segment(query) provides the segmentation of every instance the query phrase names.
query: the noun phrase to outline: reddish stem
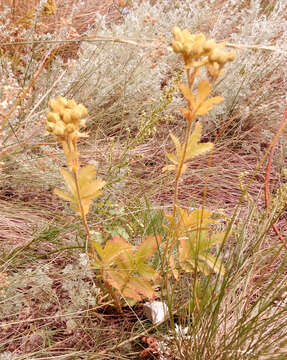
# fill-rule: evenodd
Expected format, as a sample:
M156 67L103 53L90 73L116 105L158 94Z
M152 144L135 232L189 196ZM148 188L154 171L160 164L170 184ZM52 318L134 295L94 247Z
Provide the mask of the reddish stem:
M264 189L265 199L265 205L267 210L267 214L270 215L269 202L269 184L271 167L275 150L277 144L279 140L279 136L277 136L277 138L273 145L271 150L270 152L269 159L267 165L265 177L265 185ZM272 224L272 227L275 233L283 244L286 249L287 249L287 244L284 238L280 234L279 230L276 225L277 224ZM285 125L285 123L287 119L287 106L285 110L285 111L278 130L276 135L280 133Z

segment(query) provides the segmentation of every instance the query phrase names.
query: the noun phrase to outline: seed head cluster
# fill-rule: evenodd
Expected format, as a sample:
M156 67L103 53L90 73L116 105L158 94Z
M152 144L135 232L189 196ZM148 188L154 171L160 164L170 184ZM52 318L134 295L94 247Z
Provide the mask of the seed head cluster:
M205 65L208 72L213 78L218 77L224 65L229 61L233 61L235 57L235 51L227 52L222 50L226 43L216 43L214 39L207 40L204 34L192 34L186 29L182 30L178 27L173 27L173 35L174 39L172 43L173 50L175 53L179 53L183 56L186 68L198 68Z
M86 117L88 113L86 107L82 104L77 104L74 99L68 100L64 97L60 96L56 99L50 99L49 106L53 110L47 112L47 117L46 130L50 133L55 135L59 141L64 141L69 138L74 140L85 135L80 133L80 128L86 126Z
M81 127L86 127L86 117L88 113L86 107L82 104L77 104L74 99L69 100L59 95L57 99L50 99L49 106L52 111L48 111L47 114L46 130L50 133L54 134L61 143L68 162L69 170L76 171L80 168L79 161L79 154L77 151L77 142L80 137L87 137L87 135L80 132Z

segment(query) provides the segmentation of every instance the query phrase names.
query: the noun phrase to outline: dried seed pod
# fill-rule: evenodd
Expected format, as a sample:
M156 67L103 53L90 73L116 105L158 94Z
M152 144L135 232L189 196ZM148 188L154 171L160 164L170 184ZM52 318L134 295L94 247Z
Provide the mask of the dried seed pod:
M74 132L75 130L76 132L76 128L74 124L70 123L68 125L67 123L65 130L67 134L70 134Z
M48 104L53 111L57 113L60 113L60 111L63 107L63 105L59 103L56 99L50 99Z
M184 36L183 36L181 31L179 27L175 26L172 31L173 33L174 39L177 41L182 42L180 43L184 42Z
M48 112L47 115L47 121L53 123L58 123L56 122L60 121L60 117L59 117L58 113L52 112Z
M234 60L236 56L236 52L234 51L230 51L232 52L227 53L228 57L228 61L233 61Z
M82 118L86 117L88 113L87 109L83 104L79 104L77 107L77 110L81 113L80 118Z
M66 107L70 109L72 109L76 107L77 105L74 99L71 99L67 101L67 106Z
M59 96L58 96L57 100L59 104L60 104L64 107L66 107L68 103L68 101L65 97Z
M53 131L54 135L58 136L62 136L60 137L64 136L65 132L65 128L64 128L58 124L56 125L55 126Z
M46 126L46 130L51 133L53 133L53 131L55 127L55 123L49 122L47 122Z
M228 57L226 53L222 52L218 57L217 59L217 63L221 65L223 65L228 61Z
M175 53L179 53L183 51L183 47L181 43L178 41L173 40L172 44L173 50Z
M191 34L188 29L185 29L181 32L184 38L183 42L190 41L194 41L194 35Z
M205 41L205 42L203 46L203 47L205 51L210 51L214 50L214 49L216 46L216 44L214 40L213 39L209 40Z
M201 56L204 50L203 47L203 42L199 40L200 41L195 42L192 47L192 53L197 57Z
M82 127L86 127L86 124L87 120L85 119L81 119L79 123L80 126Z
M81 118L81 112L78 108L77 106L76 109L75 107L72 111L71 109L71 118L73 122L76 122L80 120Z
M66 124L68 124L72 122L72 118L71 113L72 115L72 110L68 108L66 108L63 113L62 118L63 118L63 122Z
M207 68L208 73L213 77L218 77L220 74L220 65L216 62L211 63L213 64L209 64L206 66Z
M183 47L183 51L185 55L189 56L193 54L193 44L189 42L185 42Z
M209 57L208 57L211 62L217 62L219 57L221 56L222 52L217 48L215 48L209 55Z

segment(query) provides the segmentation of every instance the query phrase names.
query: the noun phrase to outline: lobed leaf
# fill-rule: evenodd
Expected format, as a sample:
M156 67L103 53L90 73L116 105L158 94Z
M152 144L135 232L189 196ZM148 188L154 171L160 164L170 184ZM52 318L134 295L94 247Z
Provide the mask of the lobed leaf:
M209 228L201 228L188 234L188 238L191 244L191 248L192 256L197 257L199 253L204 253L209 247L210 243L210 239Z
M140 277L141 277L146 281L151 281L155 282L158 279L159 275L152 267L148 265L143 263L139 263L138 265L137 263L137 271Z
M184 209L177 207L177 211L178 211L180 217L179 220L179 224L183 231L198 229L212 224L217 223L217 221L211 218L212 213L211 212L204 209L196 209L192 211L189 213Z
M183 84L179 84L179 87L184 97L191 103L194 108L196 104L195 97L191 91L186 85L182 83Z
M179 159L182 152L182 148L179 140L176 136L171 133L170 134L170 135L173 141L176 148L176 150L177 158Z
M196 106L200 105L201 103L205 101L205 100L209 95L211 91L211 87L207 80L203 80L199 82L198 87L197 102ZM197 112L196 112L197 114L199 113Z
M145 298L150 299L154 298L155 294L155 292L153 286L147 281L146 281L140 277L134 277L129 281L127 289L131 290L135 293ZM126 291L124 291L123 294L128 297Z
M174 164L177 165L178 163L177 157L173 154L171 153L166 153L167 158Z
M192 148L187 150L186 155L186 160L188 160L195 157L203 154L212 150L213 148L213 144L209 142L210 143L204 143L198 144Z
M211 246L216 246L214 245L222 244L226 237L226 231L223 231L219 232L212 234L211 241Z
M189 147L193 147L200 141L201 137L202 129L202 125L198 120L195 125L194 129L192 133L189 137L187 146L187 150Z
M65 181L68 186L68 187L72 194L76 197L76 187L74 178L71 172L67 170L64 168L60 168L59 170Z
M118 269L109 269L109 270L105 272L106 278L109 284L116 289L124 296L131 298L137 301L139 301L142 299L140 295L137 292L130 288L129 284L130 278L125 271L121 271Z
M196 112L196 115L204 115L208 113L213 107L214 105L218 104L224 100L224 98L220 96L218 96L211 98L206 101L201 105L199 107Z
M103 193L101 189L105 186L106 182L104 181L99 180L95 180L95 181L87 183L81 187L80 186L80 191L82 199L91 199L91 200L97 197Z
M192 249L190 241L187 241L190 239L185 238L180 240L178 250L178 257L179 265L183 268L185 261L190 257L192 253Z
M149 235L151 236L146 237L138 247L136 253L136 261L137 263L146 261L149 258L158 250L161 243L161 236L157 235L155 236L153 235Z
M122 247L118 244L115 243L111 241L107 241L102 255L103 265L105 266L109 266L113 264L119 256L121 252L122 251L123 251Z
M63 190L55 188L53 191L54 193L55 194L61 198L72 203L76 203L77 201L74 197L74 196Z
M79 186L80 188L85 187L83 186L92 182L92 181L95 177L97 172L97 168L95 165L89 164L80 169L79 174Z
M202 126L200 122L197 122L194 130L190 136L188 140L187 148L186 150L185 161L190 159L196 156L200 155L209 151L213 148L213 144L209 142L207 143L199 143L201 135Z

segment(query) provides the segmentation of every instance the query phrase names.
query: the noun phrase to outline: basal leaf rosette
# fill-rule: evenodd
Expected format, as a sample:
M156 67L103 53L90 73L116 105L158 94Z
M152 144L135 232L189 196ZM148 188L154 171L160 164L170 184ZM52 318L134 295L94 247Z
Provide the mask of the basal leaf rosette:
M110 286L118 291L131 305L144 299L153 299L155 296L155 288L158 284L160 277L158 273L147 262L158 250L162 240L159 235L152 235L147 237L137 246L132 245L125 239L115 235L112 240L108 240L104 247L95 241L94 246L101 259L94 259L94 268L103 270L103 278Z

